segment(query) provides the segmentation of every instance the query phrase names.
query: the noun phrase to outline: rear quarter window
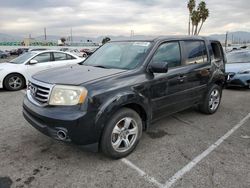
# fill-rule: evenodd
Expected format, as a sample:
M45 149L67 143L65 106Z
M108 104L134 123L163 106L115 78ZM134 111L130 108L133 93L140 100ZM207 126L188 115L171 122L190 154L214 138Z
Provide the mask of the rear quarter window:
M76 58L68 54L65 56L67 56L67 60L69 60L76 59Z

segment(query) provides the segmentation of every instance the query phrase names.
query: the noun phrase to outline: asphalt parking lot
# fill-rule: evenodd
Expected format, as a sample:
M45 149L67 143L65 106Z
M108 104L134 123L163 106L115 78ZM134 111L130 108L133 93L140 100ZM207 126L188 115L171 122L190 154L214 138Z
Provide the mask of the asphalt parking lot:
M147 133L144 133L141 142L133 153L125 159L119 160L112 160L107 158L100 153L92 153L75 146L55 141L41 134L27 123L22 116L22 102L25 91L11 92L0 90L0 188L11 187L70 187L74 188L115 187L142 187L146 188L153 187L182 187L186 188L197 187L231 187L250 188L250 182L250 94L250 90L232 90L224 90L222 105L216 114L209 116L201 114L193 109L189 109L156 122Z

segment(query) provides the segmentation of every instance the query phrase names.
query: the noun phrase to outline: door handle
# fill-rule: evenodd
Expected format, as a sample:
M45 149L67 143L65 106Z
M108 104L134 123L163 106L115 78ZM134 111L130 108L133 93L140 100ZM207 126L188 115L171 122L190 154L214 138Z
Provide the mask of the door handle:
M180 83L183 83L185 78L188 76L183 75L179 75L178 80Z

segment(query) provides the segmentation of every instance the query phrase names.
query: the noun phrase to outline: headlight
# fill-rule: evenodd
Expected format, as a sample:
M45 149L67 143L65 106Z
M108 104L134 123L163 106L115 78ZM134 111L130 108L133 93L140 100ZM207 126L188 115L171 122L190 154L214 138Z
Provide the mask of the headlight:
M50 105L63 105L70 106L84 103L85 100L87 96L87 91L84 87L70 86L56 85L53 89L50 97L49 104Z
M248 70L244 70L237 72L240 74L250 74L250 69L246 69Z

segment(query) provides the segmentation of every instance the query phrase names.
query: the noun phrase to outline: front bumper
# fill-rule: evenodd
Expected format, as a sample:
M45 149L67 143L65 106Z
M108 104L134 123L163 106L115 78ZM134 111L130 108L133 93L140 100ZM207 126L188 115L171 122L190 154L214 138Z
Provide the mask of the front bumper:
M231 86L246 87L250 87L250 74L241 74L229 73L228 75L227 82L227 86Z
M25 119L35 128L44 134L55 139L68 142L72 142L78 145L90 145L94 147L98 147L99 133L100 131L96 128L94 114L85 112L86 111L81 110L79 106L67 107L44 107L38 106L34 104L28 100L27 96L25 96L23 104L23 114ZM58 131L60 131L63 130L67 134L66 138L62 140L58 135ZM96 148L92 148L92 150L96 150Z

